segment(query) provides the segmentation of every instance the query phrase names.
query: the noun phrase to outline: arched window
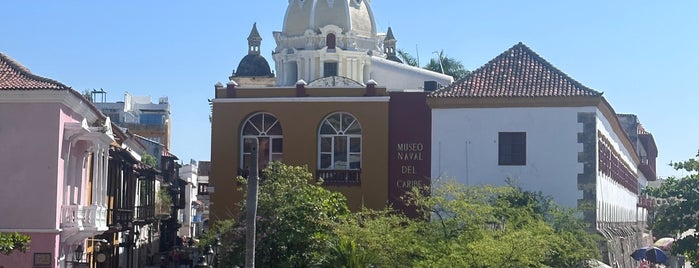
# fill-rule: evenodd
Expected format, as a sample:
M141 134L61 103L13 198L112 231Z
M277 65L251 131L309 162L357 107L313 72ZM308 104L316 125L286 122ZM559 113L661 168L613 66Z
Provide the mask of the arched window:
M335 34L331 33L327 35L326 39L326 43L327 49L335 49L336 47L336 38Z
M249 170L252 159L252 148L257 145L258 151L257 163L259 170L264 169L270 161L282 161L282 152L283 144L282 127L279 121L272 115L268 113L257 113L248 118L243 125L241 135L241 159L240 168L245 171Z
M319 169L324 170L361 170L362 128L354 116L343 112L338 112L330 115L322 121L319 132Z

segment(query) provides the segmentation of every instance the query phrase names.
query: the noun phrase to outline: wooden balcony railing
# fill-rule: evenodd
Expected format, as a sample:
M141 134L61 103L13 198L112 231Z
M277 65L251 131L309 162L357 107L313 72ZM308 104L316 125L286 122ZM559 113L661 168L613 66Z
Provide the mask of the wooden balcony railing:
M136 209L136 221L145 222L149 222L154 220L155 218L155 207L151 205L146 205L142 206L137 206Z
M134 216L134 211L129 209L109 209L107 215L108 224L111 226L114 226L118 224L124 225L134 221L134 219L133 214Z
M316 178L322 179L325 185L361 185L361 170L317 170L316 174Z

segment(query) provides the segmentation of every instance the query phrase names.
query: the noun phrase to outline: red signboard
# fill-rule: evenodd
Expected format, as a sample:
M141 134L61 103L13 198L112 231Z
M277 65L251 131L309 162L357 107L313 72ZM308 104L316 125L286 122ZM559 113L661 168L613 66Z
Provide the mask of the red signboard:
M431 111L426 103L427 92L390 92L389 117L389 186L389 201L394 209L402 211L407 215L414 217L418 216L414 208L407 206L401 198L414 187L430 187L431 160Z

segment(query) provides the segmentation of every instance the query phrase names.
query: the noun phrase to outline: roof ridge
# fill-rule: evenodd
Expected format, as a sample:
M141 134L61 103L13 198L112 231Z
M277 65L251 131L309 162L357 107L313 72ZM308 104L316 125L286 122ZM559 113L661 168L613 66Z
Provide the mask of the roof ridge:
M587 87L553 65L521 42L519 42L459 80L446 87L431 93L430 97L510 97L579 96L601 96L603 93Z
M561 70L542 57L537 53L520 41L510 49L513 49L518 46L522 48L531 55L534 56L534 59L545 65L555 71L569 80L573 83L580 87L584 90L590 91L598 95L603 95L603 92L597 91L588 87L584 85Z
M29 69L17 61L0 51L0 62L4 62L21 76L40 82L50 83L59 88L56 89L69 89L71 88L55 80L37 75L32 73Z

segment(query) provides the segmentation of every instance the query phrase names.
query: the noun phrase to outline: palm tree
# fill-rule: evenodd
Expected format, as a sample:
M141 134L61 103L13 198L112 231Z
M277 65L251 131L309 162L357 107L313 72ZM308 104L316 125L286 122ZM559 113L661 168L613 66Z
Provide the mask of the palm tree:
M416 58L411 55L407 52L401 49L398 49L397 52L398 55L397 55L403 62L403 63L407 64L411 66L418 67L419 63Z
M441 51L435 52L438 58L432 58L429 63L422 68L429 70L446 74L452 76L455 80L459 80L464 77L469 73L460 61L453 58L449 57L445 54L443 50L439 50Z
M454 58L447 56L442 50L434 52L437 54L437 58L432 58L429 63L422 68L436 72L446 74L452 76L455 80L459 80L471 72L466 70L462 63L458 60ZM414 57L407 52L401 49L397 49L397 55L405 64L416 67L419 67L419 63L416 57Z

